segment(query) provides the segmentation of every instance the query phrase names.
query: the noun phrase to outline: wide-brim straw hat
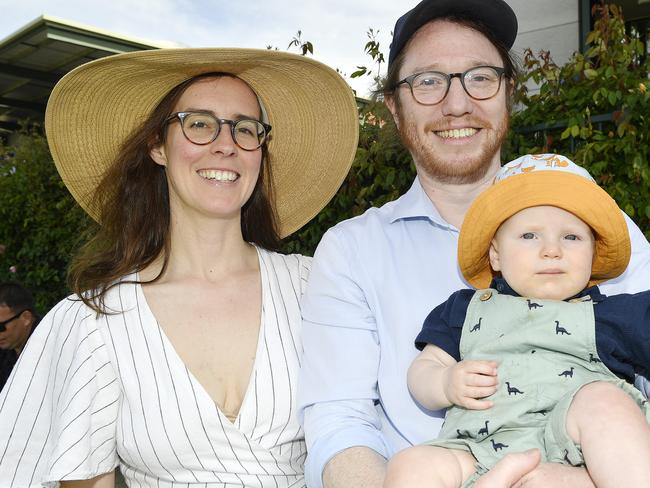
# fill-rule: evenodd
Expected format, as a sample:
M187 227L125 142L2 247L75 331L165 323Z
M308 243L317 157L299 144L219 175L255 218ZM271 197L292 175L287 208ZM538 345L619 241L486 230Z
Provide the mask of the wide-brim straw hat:
M66 186L79 204L94 220L98 220L102 210L96 207L93 197L99 181L114 160L123 142L150 114L169 91L182 82L198 75L211 72L227 72L239 77L253 89L260 99L273 128L268 146L272 168L275 204L281 238L291 234L312 219L332 198L348 173L357 148L359 123L356 102L351 89L336 71L310 58L278 51L234 48L183 48L132 52L103 58L80 66L63 77L54 88L48 102L45 119L46 134L56 166Z
M498 173L494 184L475 199L465 216L460 233L458 249L459 267L466 280L477 289L487 288L495 275L489 263L489 250L491 242L501 224L516 213L524 209L537 206L554 206L574 214L592 229L595 239L595 246L590 286L618 276L624 272L630 260L631 248L628 228L623 214L616 203L591 177L588 172L563 156L553 154L526 155L505 165Z

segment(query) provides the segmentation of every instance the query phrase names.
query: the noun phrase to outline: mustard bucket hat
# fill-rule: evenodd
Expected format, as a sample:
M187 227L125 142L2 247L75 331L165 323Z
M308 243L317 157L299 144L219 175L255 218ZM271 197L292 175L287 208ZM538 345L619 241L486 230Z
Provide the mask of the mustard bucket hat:
M458 254L459 267L466 280L477 289L488 288L494 275L489 262L489 249L491 241L502 223L521 210L536 206L554 206L570 212L582 220L592 229L595 239L595 247L590 286L615 277L624 272L630 260L631 247L628 229L622 212L616 203L591 177L588 172L563 156L552 154L525 155L507 164L498 172L493 185L477 197L466 214L459 237Z
M310 58L278 51L231 48L181 48L131 52L99 59L76 68L58 82L49 98L45 118L46 135L56 166L66 186L78 203L94 220L99 220L100 209L93 206L93 196L101 178L116 156L123 142L149 115L169 91L177 85L197 75L212 72L225 72L235 75L247 83L259 97L273 130L268 146L272 168L275 202L281 238L291 234L312 219L332 198L346 177L356 152L359 124L356 102L351 89L336 71Z

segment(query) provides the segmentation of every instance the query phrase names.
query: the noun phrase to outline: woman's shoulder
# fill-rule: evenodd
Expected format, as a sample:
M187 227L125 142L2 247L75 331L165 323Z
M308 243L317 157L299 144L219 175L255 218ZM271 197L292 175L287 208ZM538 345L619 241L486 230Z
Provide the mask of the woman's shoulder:
M10 475L16 477L16 486L40 486L40 482L63 479L66 475L73 479L87 479L113 470L117 462L114 437L115 428L110 428L117 417L119 406L120 386L103 337L99 330L103 323L94 310L74 294L54 305L37 326L20 355L11 375L0 395L0 444L4 446L7 456L0 457L0 480ZM22 470L15 471L18 462Z
M97 305L109 314L121 313L133 300L136 294L137 280L137 275L128 275L110 284L99 299L97 290L89 290L79 294L71 294L64 298L51 308L49 312L43 317L42 322L59 322L72 323L90 320L98 320L103 314L98 313L91 304Z
M261 263L265 268L265 272L271 277L274 277L276 282L281 285L290 286L296 290L300 290L300 296L303 293L311 270L312 257L296 254L283 254L258 248L260 253Z
M301 275L306 273L308 275L311 268L312 257L294 253L288 254L284 254L279 252L264 250L266 249L259 248L260 254L264 260L275 266L279 266L284 267L292 273L297 273Z
M68 327L90 320L95 320L96 313L79 295L72 294L55 304L44 317L40 321L38 329L42 329L48 326L56 325L57 328ZM84 294L84 297L88 297L88 294Z

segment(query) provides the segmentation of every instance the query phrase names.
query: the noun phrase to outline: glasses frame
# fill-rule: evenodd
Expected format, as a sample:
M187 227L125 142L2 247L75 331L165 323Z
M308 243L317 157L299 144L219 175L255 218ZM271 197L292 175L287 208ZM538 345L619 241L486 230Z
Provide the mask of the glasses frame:
M475 100L487 100L494 97L499 93L501 84L505 74L505 68L488 65L482 65L473 67L463 72L449 73L445 73L437 71L426 71L415 73L404 78L396 84L396 88L398 88L405 84L409 86L412 95L415 100L422 105L428 105L426 106L436 105L442 102L448 94L453 78L458 78L466 94L471 98ZM481 98L471 95L466 87L464 79L467 73L480 68L489 68L494 70L498 76L498 86L494 94L488 97ZM443 76L447 81L447 86L443 96L437 101L433 103L422 103L416 96L413 89L413 82L416 77L426 73L430 73Z
M230 127L231 136L236 145L241 149L245 151L255 151L265 144L271 131L272 126L256 119L250 118L242 118L237 120L223 119L217 117L209 112L199 112L194 111L190 112L176 112L172 114L165 120L165 124L168 124L176 120L180 122L182 133L187 140L193 144L202 146L212 143L219 135L221 133L223 124L228 124ZM212 139L204 143L198 143L191 140L185 132L184 119L191 115L206 115L216 119L218 128L212 138ZM250 149L242 147L238 142L235 135L235 127L239 122L253 121L261 124L265 132L261 142L257 147Z
M24 312L28 310L29 309L25 309L6 320L0 322L0 333L5 332L6 330L6 325L12 321L20 317Z

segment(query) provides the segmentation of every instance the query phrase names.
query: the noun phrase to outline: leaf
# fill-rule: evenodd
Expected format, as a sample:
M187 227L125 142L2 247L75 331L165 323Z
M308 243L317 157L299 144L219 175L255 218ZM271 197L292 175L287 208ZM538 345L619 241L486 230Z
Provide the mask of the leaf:
M598 73L596 70L592 69L585 69L584 72L585 77L589 80L595 79L598 75Z
M360 77L364 75L368 72L367 68L364 66L357 66L358 69L351 74L350 77L352 78L356 78Z

